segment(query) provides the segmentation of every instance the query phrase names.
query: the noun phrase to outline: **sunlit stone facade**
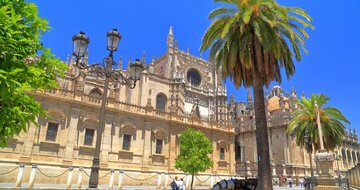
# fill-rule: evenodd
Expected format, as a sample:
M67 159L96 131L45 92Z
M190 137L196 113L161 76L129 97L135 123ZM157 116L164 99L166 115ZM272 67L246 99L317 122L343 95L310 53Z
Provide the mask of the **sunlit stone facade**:
M257 159L253 101L250 92L247 96L247 102L235 102L232 96L228 102L226 87L223 83L221 74L212 63L179 49L171 28L167 37L167 49L163 55L146 64L144 56L141 61L146 67L134 90L112 82L110 86L106 110L105 127L102 139L100 163L102 176L111 169L118 171L132 172L133 176L144 178L157 173L167 173L175 175L183 172L175 170L175 160L179 152L179 133L187 127L192 127L203 131L213 144L213 152L210 156L214 162L214 167L203 173L204 175L243 176L257 176ZM66 61L70 69L64 78L58 79L59 89L51 91L39 92L33 94L47 111L50 117L37 119L40 127L30 126L28 131L9 141L8 146L0 150L0 173L5 172L21 163L26 165L23 181L28 181L32 164L38 164L45 172L57 174L69 167L89 169L92 163L99 120L98 116L102 96L104 79L76 68L73 59ZM285 132L290 119L290 112L297 108L296 102L297 96L294 89L290 94L276 85L266 96L270 152L274 175L300 176L309 175L309 158L306 152L295 144L294 138ZM349 131L339 152L342 156L338 163L341 171L347 170L360 161L360 150L355 130ZM66 183L66 176L53 179L39 174L36 183ZM0 182L15 182L16 175L0 176ZM136 181L124 177L124 184L139 185ZM108 176L99 182L107 184ZM83 185L87 183L88 178L84 177ZM122 59L117 66L122 68ZM123 74L128 75L127 68ZM88 62L87 54L84 62ZM75 171L74 176L79 175Z
M280 176L280 175L297 177L310 176L310 159L308 154L305 149L296 145L295 137L287 134L286 130L291 118L291 111L298 109L296 104L298 97L294 88L290 94L279 86L274 86L265 96L265 101L267 109L267 119L270 149L269 150L274 176ZM253 102L252 96L249 91L246 102L235 102L231 100L229 106L231 111L236 133L235 151L236 161L236 172L245 175L245 170L249 170L248 175L257 176L257 158L255 128L256 130ZM338 156L339 160L334 162L334 175L337 175L338 169L338 164L342 175L349 169L353 167L360 162L360 147L358 141L358 137L355 130L348 129L346 136L343 141L342 146L337 148ZM315 166L315 162L313 161L314 172L316 173ZM310 157L314 158L314 154Z
M114 169L141 173L161 172L168 173L180 172L175 169L175 160L179 152L179 133L187 127L199 129L210 139L213 145L213 152L210 156L214 162L214 167L203 173L210 174L230 174L235 175L235 158L234 153L235 133L233 125L229 121L227 101L227 91L221 79L221 74L216 69L214 65L201 58L180 50L175 42L173 33L171 28L167 40L167 50L163 55L146 64L144 57L141 61L145 68L135 88L131 89L125 85L111 83L108 96L105 127L102 140L100 163L102 170ZM60 88L52 91L33 93L36 98L48 112L49 117L38 119L39 127L30 126L28 131L10 141L7 147L0 150L0 160L4 163L14 163L49 165L60 168L65 167L79 167L90 168L92 161L99 120L98 116L103 88L104 79L76 68L73 59L68 61L70 69L65 78L58 80ZM123 71L124 75L128 75L128 69ZM120 59L118 67L123 67ZM87 54L84 62L88 61ZM0 181L5 181L2 177Z

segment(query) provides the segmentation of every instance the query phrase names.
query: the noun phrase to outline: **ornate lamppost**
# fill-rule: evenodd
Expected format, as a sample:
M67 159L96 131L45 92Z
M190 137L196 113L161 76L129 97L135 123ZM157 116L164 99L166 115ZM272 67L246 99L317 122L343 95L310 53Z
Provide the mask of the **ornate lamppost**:
M310 150L311 150L312 143L311 142L309 138L309 134L308 130L306 130L304 138L304 140L309 151ZM315 176L314 175L312 163L312 157L310 152L308 153L309 155L310 167L311 171L310 169L311 173L311 177Z
M113 69L113 66L117 64L113 59L113 52L117 51L119 41L121 40L121 36L119 32L114 28L113 30L107 33L107 50L109 50L109 55L103 59L103 63L97 63L89 65L86 64L83 59L85 55L88 45L90 42L89 38L88 38L83 31L78 34L73 36L73 54L76 59L76 66L81 69L86 69L87 71L105 79L104 87L99 115L99 126L97 129L97 135L95 148L93 160L89 182L89 188L97 188L98 184L99 176L100 151L102 138L102 134L105 126L105 111L107 99L108 86L110 81L123 85L127 85L129 88L134 89L138 80L140 80L140 76L144 68L138 59L130 65L130 73L129 77L124 76L120 69Z

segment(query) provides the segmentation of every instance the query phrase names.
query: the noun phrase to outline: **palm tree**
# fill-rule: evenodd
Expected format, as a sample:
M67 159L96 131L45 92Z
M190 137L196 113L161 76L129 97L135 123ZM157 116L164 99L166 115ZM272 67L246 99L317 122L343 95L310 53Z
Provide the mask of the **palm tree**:
M275 80L281 84L281 75L280 68L284 68L288 79L295 73L295 67L293 61L294 55L297 61L301 61L301 50L306 53L305 44L305 40L309 37L304 28L310 27L312 28L310 16L302 9L294 7L287 7L278 5L274 0L214 0L214 2L220 2L228 5L215 9L209 14L209 19L213 19L213 21L203 36L202 43L200 50L203 51L210 48L210 60L215 62L216 66L221 69L223 79L229 78L234 84L237 89L242 85L247 88L253 87L256 128L257 147L258 155L258 169L259 189L265 190L272 189L272 183L267 128L264 100L264 84L267 88L271 82Z
M302 97L298 102L299 109L295 110L292 114L293 117L289 125L287 130L289 134L295 135L296 139L296 144L305 148L310 154L314 151L320 150L320 142L318 130L316 121L317 119L317 114L319 111L319 114L323 136L324 148L327 150L333 150L337 146L341 145L344 134L345 136L346 130L345 123L349 124L350 123L346 118L337 108L329 107L324 107L330 99L330 98L323 94L312 94L309 99ZM309 147L305 141L305 136L307 136L308 141L311 142ZM319 105L317 110L315 104ZM311 158L310 161L311 164Z

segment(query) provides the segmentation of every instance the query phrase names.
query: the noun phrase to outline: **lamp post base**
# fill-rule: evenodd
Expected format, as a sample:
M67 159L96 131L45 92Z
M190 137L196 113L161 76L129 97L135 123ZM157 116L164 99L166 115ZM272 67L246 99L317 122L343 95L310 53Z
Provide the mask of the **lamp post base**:
M100 162L99 158L93 158L93 164L92 164L90 176L89 181L89 189L97 189L99 176L99 164Z

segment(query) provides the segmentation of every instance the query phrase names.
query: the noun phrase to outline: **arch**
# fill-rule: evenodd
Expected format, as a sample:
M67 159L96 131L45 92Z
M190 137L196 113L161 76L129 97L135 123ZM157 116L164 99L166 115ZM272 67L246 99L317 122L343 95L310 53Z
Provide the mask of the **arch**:
M165 112L166 110L167 97L164 95L166 94L160 93L156 96L156 110Z
M166 138L166 133L164 129L160 128L156 128L153 132L154 134L154 138L157 139L161 139L165 140Z
M187 73L187 78L188 82L192 85L190 86L200 86L201 82L201 76L199 71L193 68L192 68L188 70Z
M228 149L227 145L229 144L224 140L220 140L218 141L217 142L218 148L223 148Z
M59 123L63 123L65 120L65 114L62 110L54 108L51 108L48 112L48 117L45 118L47 122L48 121L54 121Z
M89 92L90 97L91 96L97 98L101 98L102 96L102 91L98 88L97 87L93 89Z

